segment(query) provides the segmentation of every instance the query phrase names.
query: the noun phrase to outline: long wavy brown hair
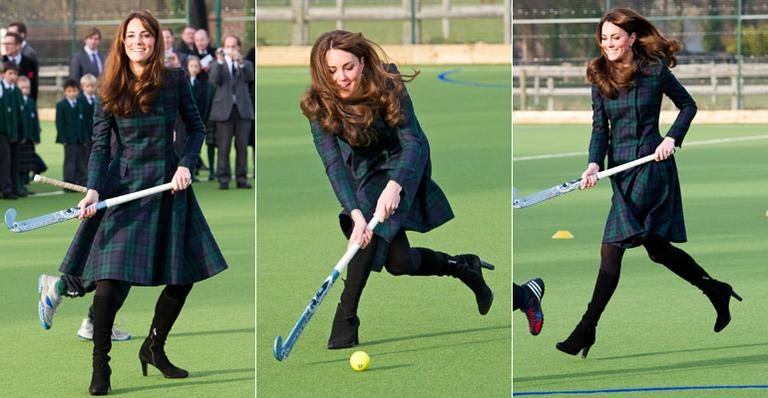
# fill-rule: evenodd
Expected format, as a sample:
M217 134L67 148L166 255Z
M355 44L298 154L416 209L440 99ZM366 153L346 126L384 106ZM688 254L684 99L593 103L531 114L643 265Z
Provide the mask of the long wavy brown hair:
M165 69L164 62L164 43L160 35L160 25L156 18L148 11L133 11L123 20L118 29L105 64L104 72L101 77L101 88L100 93L104 109L113 114L123 117L132 116L137 109L144 113L148 113L154 96L162 84ZM144 27L155 39L154 49L147 60L141 76L136 76L130 69L130 61L125 50L125 38L127 26L134 19L139 19Z
M596 28L596 39L598 47L601 48L601 55L588 63L586 75L590 82L597 85L604 97L615 99L621 91L632 87L637 73L644 70L651 64L660 62L671 68L678 64L674 54L683 48L677 40L665 38L652 23L634 10L626 8L617 8L611 10L602 17ZM636 40L632 46L633 56L633 62L627 66L620 63L609 61L605 53L600 46L603 26L604 22L610 22L624 30L629 34L636 33Z
M386 56L380 46L364 37L362 33L354 33L338 30L324 33L317 38L311 50L310 61L311 84L300 101L300 106L304 114L310 121L317 122L326 133L343 137L346 141L355 146L366 146L376 141L377 134L373 126L379 114L388 126L392 127L402 121L404 116L401 110L401 103L403 99L404 83L412 80L420 73L406 74L388 71L388 66L382 59L386 60ZM332 49L342 50L350 53L364 61L364 67L356 91L346 98L340 97L325 58L327 52Z

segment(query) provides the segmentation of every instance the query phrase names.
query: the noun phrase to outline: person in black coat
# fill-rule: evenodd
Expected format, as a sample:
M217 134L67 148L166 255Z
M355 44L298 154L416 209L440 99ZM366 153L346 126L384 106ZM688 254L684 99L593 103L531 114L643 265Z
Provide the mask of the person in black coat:
M13 62L18 68L19 75L25 76L31 81L31 89L30 96L37 101L39 78L39 67L38 62L22 54L21 50L21 46L23 39L20 34L8 31L2 40L2 44L5 50L5 54L2 58L2 62Z

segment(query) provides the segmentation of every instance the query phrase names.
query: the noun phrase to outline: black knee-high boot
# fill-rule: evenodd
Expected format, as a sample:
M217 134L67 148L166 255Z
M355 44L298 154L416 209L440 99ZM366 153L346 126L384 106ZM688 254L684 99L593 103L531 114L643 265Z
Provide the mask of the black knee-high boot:
M342 349L359 345L358 330L361 323L357 315L358 305L364 288L371 271L371 262L375 247L376 237L365 249L359 250L349 264L343 290L336 311L332 325L331 333L327 345L327 349Z
M596 327L600 317L607 305L618 284L619 274L612 274L600 269L598 274L591 301L588 305L587 309L579 323L566 340L556 344L556 348L561 351L573 355L577 355L582 350L582 357L586 358L591 347L595 343L596 337Z
M93 336L92 340L94 345L92 364L93 369L91 382L89 388L90 395L107 395L111 389L110 381L111 371L109 364L110 359L109 354L112 345L111 338L111 331L116 314L116 298L112 296L95 295L92 306L93 312Z
M454 256L424 248L414 248L412 252L415 261L419 264L418 268L414 271L413 275L423 275L452 276L462 281L466 286L470 288L475 295L478 312L482 315L487 314L493 302L493 293L491 289L485 281L482 272L482 268L494 269L494 266L480 259L477 255L471 254L463 254Z
M165 342L172 327L181 312L187 296L193 285L168 285L163 291L157 301L151 328L148 336L141 347L139 354L143 375L147 377L147 364L153 365L167 378L184 378L188 376L188 372L173 365L167 357L164 348Z
M729 307L729 301L732 296L739 301L743 300L729 284L714 279L686 252L659 238L651 238L644 245L652 261L660 263L677 275L702 291L710 301L717 313L716 321L713 328L715 332L719 332L727 326L731 319Z

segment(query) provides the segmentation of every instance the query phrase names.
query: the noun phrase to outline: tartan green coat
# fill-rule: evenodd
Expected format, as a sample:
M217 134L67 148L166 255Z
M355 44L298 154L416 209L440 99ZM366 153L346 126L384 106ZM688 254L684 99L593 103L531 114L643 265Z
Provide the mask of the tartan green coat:
M314 143L324 165L332 187L342 207L339 217L342 231L351 231L353 223L349 215L353 209L360 209L368 221L372 217L379 197L389 180L395 180L402 188L398 209L390 218L375 229L374 233L388 243L377 245L373 265L374 271L380 271L386 259L389 243L400 230L411 230L419 232L426 232L438 227L454 217L450 204L441 189L431 178L431 167L429 143L416 117L410 97L405 90L401 108L405 115L405 121L391 128L379 116L374 124L378 137L377 141L365 147L352 146L340 136L327 134L315 121L310 123Z
M174 194L168 192L151 196L107 209L82 223L60 267L61 272L82 277L86 281L109 279L125 281L137 285L190 284L215 275L228 267L211 233L191 187ZM181 69L167 69L162 87L156 95L150 112L129 118L118 117L105 111L97 98L94 120L93 145L89 165L88 188L97 190L102 200L169 182L179 165L192 169L196 162L204 136L204 128L192 96L189 83ZM189 134L182 154L177 156L173 144L173 128L178 112L188 129ZM110 134L115 129L119 147L114 159L110 161Z
M697 109L695 101L664 64L655 63L638 71L634 86L620 93L616 100L603 97L596 85L592 87L593 126L589 149L589 161L603 166L607 154L609 168L653 153L663 139L659 131L659 118L663 94L669 97L680 111L666 135L675 139L675 145L680 147ZM633 247L640 244L642 238L654 234L672 242L686 242L686 236L679 182L674 158L670 157L665 161L648 163L610 177L613 191L612 204L605 227L603 242L616 244L623 247Z

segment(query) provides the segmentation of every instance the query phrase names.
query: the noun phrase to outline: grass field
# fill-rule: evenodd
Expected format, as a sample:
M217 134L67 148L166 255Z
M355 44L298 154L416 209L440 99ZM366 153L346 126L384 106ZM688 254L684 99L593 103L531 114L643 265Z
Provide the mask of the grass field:
M533 392L545 392L695 386L739 386L762 385L760 389L729 389L581 394L551 394L557 396L648 397L755 397L768 395L768 344L765 311L768 306L765 271L768 186L765 182L767 138L699 145L703 141L765 135L766 125L698 125L694 124L677 156L689 243L681 244L713 277L728 282L745 298L742 303L731 301L732 323L718 335L711 331L716 315L705 295L661 266L651 262L642 248L627 252L618 288L597 329L597 341L586 360L561 353L553 346L566 338L580 318L590 298L599 264L599 247L612 193L608 183L601 183L595 190L575 192L514 213L514 280L519 283L538 275L546 281L546 295L543 301L546 322L542 333L537 337L529 336L524 316L513 314L513 382L515 395ZM591 127L583 125L536 126L514 125L514 157L586 151ZM514 184L523 196L579 176L586 164L586 154L552 159L514 161ZM552 233L563 228L575 234L575 240L551 240Z
M137 354L152 318L155 301L162 288L134 287L116 319L123 329L133 333L133 341L114 343L111 358L113 395L127 395L133 397L252 397L255 389L254 348L255 331L254 222L254 191L236 190L220 192L212 181L195 184L196 195L230 268L216 277L199 283L192 291L168 341L167 351L173 363L191 371L188 379L168 380L152 367L148 378L142 377ZM0 248L2 253L0 287L0 354L4 364L0 383L3 397L62 397L85 396L90 380L92 343L76 338L76 332L92 300L91 294L82 299L64 299L55 316L52 329L45 331L40 326L37 313L37 276L42 273L57 274L58 267L78 225L77 220L22 234L2 233ZM83 197L79 194L32 197L16 201L0 200L0 211L15 206L20 218L27 218L74 206ZM54 144L55 130L52 123L43 123L43 143L36 148L49 166L48 176L61 178L62 146ZM36 192L54 192L53 187L31 184L30 189Z
M393 277L385 272L371 275L360 305L360 349L369 353L372 361L369 371L355 373L346 362L354 349L331 351L325 348L335 307L342 289L340 280L317 311L288 359L278 363L271 352L276 335L286 336L312 296L346 248L338 223L338 205L312 142L307 122L297 104L309 80L306 68L258 68L258 98L257 289L257 394L266 397L410 397L423 396L458 397L477 396L500 397L511 395L510 246L510 90L440 83L437 74L452 67L439 67L421 67L421 75L408 85L419 119L430 141L434 179L439 183L450 200L457 218L429 234L409 234L413 246L425 246L451 253L478 252L496 265L496 270L485 274L496 295L490 313L483 318L477 314L473 294L460 282L452 278ZM509 67L467 67L451 77L472 81L510 82Z

